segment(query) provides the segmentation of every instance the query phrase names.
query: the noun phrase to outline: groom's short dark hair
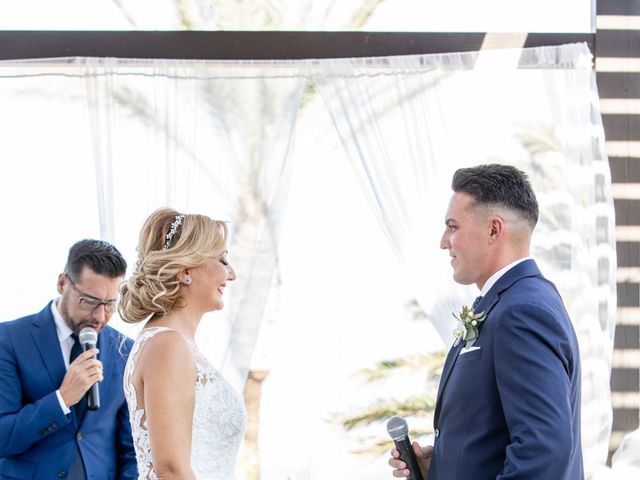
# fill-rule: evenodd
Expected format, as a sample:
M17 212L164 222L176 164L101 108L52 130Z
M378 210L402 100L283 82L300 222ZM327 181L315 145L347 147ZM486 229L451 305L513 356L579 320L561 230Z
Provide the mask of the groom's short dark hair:
M77 281L85 266L91 269L95 273L110 278L117 278L125 275L127 265L125 259L117 249L111 244L105 241L90 239L84 239L77 242L70 248L64 272L71 276L73 281Z
M539 217L539 210L536 197L526 174L513 166L497 164L487 164L458 169L454 174L452 181L452 188L454 192L468 193L478 204L487 205L498 205L517 212L534 229Z

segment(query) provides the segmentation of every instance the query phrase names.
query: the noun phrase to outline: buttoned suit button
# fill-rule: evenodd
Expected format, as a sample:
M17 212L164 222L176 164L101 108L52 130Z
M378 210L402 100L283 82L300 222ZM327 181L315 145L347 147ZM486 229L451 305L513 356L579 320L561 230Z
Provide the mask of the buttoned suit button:
M434 433L436 438L438 438L440 436L440 432L438 428L436 428Z
M67 472L65 471L59 471L57 475L60 478L66 478L67 474Z
M80 432L78 432L76 436L76 437L78 441L82 440L83 436L82 438L82 433Z

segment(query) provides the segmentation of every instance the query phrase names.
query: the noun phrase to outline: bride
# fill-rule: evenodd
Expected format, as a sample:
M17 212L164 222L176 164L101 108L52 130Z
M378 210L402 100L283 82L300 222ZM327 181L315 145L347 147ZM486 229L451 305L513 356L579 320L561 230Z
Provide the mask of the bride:
M140 479L232 480L235 461L246 424L246 411L241 398L199 351L194 340L196 331L204 313L223 308L223 295L226 283L235 279L235 272L228 262L226 249L227 229L225 224L202 215L184 214L166 208L157 210L147 219L140 234L137 263L131 277L122 285L119 312L124 321L131 323L147 320L132 349L125 370L124 382Z

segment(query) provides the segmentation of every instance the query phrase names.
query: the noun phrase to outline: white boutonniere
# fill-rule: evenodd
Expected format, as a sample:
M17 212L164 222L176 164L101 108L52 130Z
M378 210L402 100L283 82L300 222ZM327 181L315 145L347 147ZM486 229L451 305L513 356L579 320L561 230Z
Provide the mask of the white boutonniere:
M455 341L454 346L457 346L461 341L465 340L465 348L471 347L477 339L479 335L479 325L485 320L486 316L483 312L475 313L470 307L464 306L459 314L457 315L453 313L454 318L458 319L458 325L454 331Z

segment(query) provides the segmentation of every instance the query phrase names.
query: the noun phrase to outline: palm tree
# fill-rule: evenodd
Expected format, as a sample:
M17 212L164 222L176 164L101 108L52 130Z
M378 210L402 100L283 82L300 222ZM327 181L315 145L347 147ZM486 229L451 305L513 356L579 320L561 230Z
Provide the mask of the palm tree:
M352 451L357 454L370 455L379 455L386 451L394 445L387 435L379 433L386 431L378 425L372 434L369 427L384 421L396 415L413 419L411 432L414 437L426 435L432 432L432 417L435 406L435 394L446 354L442 351L430 354L406 356L402 358L381 360L374 367L360 370L354 374L368 384L380 384L392 377L401 378L412 372L420 372L425 378L424 387L422 393L401 399L393 398L379 398L365 407L358 409L354 412L334 414L331 420L349 433L354 445Z
M260 188L261 172L264 159L261 149L264 142L261 136L262 127L279 107L276 103L278 96L269 91L269 85L263 85L263 90L251 93L262 98L262 109L247 109L239 104L230 104L247 92L232 92L236 88L243 88L235 85L223 92L214 89L207 85L204 97L213 113L222 107L237 117L242 116L252 119L250 123L254 129L249 136L247 148L249 161L244 172L242 194L235 217L234 252L236 263L250 260L255 250L256 229L266 224L266 234L275 236L271 244L276 249L277 227L268 224L269 198ZM181 30L277 30L286 27L283 14L288 5L276 0L211 0L207 2L191 0L175 0L176 19ZM244 393L248 414L248 425L241 463L246 480L258 480L260 476L258 447L260 402L262 393L262 385L269 373L268 363L250 367ZM334 28L358 29L363 26L375 10L385 0L357 0L353 5L350 16L339 25L326 25ZM122 105L126 105L142 122L157 126L161 120L156 117L142 94L131 91L116 100ZM271 295L277 299L277 290L281 282L276 260L272 273L266 270L263 274L272 280ZM300 16L295 27L303 30L308 23L317 24L310 16L311 8L299 8ZM130 24L135 27L137 22L129 10L125 0L112 0ZM258 358L261 352L268 352L270 348L258 339L256 347ZM335 5L333 1L329 1L324 11L326 20ZM188 153L188 144L177 138L173 142ZM315 93L312 84L308 82L306 100ZM273 306L272 317L277 318L277 301ZM197 164L204 160L188 155ZM307 0L307 7L311 7L311 1ZM277 259L277 251L271 253ZM243 259L243 252L247 252L247 257Z
M393 443L388 436L380 433L387 431L378 425L372 434L370 427L397 415L413 419L411 433L415 438L432 433L432 418L435 405L435 396L445 357L444 350L431 353L407 356L398 358L380 360L372 368L363 368L353 374L366 384L379 386L392 378L403 378L410 374L418 373L425 379L422 392L403 399L385 397L377 399L367 406L348 413L343 412L334 414L331 420L349 433L354 443L353 452L362 455L380 455L392 447ZM415 321L428 321L428 316L414 297L405 305L409 318Z

